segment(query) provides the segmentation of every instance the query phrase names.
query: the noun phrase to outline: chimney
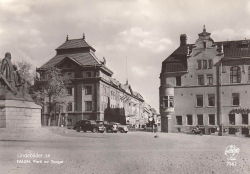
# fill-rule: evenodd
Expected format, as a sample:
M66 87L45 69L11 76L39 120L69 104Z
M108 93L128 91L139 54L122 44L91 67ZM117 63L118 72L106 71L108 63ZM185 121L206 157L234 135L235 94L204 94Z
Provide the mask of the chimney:
M180 37L180 46L184 46L187 45L187 38L186 34L181 34Z

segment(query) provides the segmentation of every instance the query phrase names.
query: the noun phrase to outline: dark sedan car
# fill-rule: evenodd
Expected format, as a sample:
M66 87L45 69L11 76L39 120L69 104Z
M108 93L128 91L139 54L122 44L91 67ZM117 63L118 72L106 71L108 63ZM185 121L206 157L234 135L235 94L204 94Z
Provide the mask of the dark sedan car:
M74 126L77 132L83 131L86 132L86 131L99 132L103 133L105 130L105 129L104 125L99 124L95 121L93 120L81 120L77 122L75 126Z

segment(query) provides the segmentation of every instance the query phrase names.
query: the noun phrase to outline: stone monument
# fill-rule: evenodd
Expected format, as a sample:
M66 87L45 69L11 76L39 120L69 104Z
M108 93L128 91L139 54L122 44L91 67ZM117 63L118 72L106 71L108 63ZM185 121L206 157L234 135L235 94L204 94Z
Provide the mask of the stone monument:
M6 53L4 58L1 62L0 71L0 128L37 128L41 127L41 106L35 104L28 92L28 87L27 89L28 84L24 78L20 74L16 66L12 64L11 59L11 53Z

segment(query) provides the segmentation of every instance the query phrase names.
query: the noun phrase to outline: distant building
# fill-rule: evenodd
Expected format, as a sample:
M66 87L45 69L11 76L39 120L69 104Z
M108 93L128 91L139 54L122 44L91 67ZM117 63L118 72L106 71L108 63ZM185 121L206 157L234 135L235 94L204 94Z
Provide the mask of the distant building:
M106 65L106 60L101 61L96 57L94 48L87 43L85 37L78 39L68 39L68 36L64 43L56 49L56 55L37 70L40 75L40 81L46 81L46 70L52 67L56 67L62 70L63 76L67 76L71 80L71 84L67 84L68 98L68 106L63 109L62 118L67 120L69 125L74 125L79 120L85 119L94 120L104 120L105 111L111 110L114 116L117 112L120 114L124 114L126 118L125 122L128 124L139 124L143 111L143 107L144 99L139 93L133 90L127 81L126 84L122 84L112 77L113 73ZM47 110L48 105L46 104L43 110L44 111L43 118L43 123L47 124L48 115ZM54 114L52 121L55 124L58 120L58 115Z
M206 134L215 133L218 129L223 135L231 134L235 134L239 135L244 134L248 135L250 126L249 118L250 108L250 40L224 41L218 42L214 42L204 25L203 33L198 34L198 38L194 44L187 44L187 38L185 34L180 35L180 46L166 59L162 63L162 68L160 76L161 85L160 86L160 111L162 118L161 123L163 132L189 132L194 126L198 125L203 129Z

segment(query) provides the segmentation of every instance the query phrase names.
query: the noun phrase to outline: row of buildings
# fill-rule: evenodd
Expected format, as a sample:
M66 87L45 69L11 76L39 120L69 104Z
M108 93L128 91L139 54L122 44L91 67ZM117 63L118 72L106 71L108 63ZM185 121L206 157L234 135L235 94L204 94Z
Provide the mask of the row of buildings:
M125 114L127 124L131 124L138 127L148 122L148 118L154 116L150 106L145 101L141 94L132 89L131 85L127 81L124 85L112 77L113 73L106 65L105 57L102 62L96 57L95 52L96 50L86 42L84 34L83 37L79 39L68 39L68 36L63 44L56 49L56 55L38 69L39 77L38 81L45 82L48 80L47 70L51 68L55 67L61 70L63 76L70 80L67 84L67 91L68 95L66 96L67 106L64 106L61 113L62 122L67 122L68 125L74 125L77 121L85 119L92 120L105 120L105 112L107 109L116 111ZM49 116L48 101L47 99L43 108L42 121L43 125L47 125ZM52 125L57 123L59 118L58 114L53 114L51 121Z
M204 129L204 133L209 134L217 132L224 135L228 134L249 135L250 123L249 119L250 111L250 40L223 41L215 42L211 37L211 33L207 32L204 25L203 31L198 35L198 38L194 44L187 44L187 35L183 34L180 37L180 45L175 51L162 62L160 78L160 100L161 128L163 132L189 132L195 126L199 126Z

